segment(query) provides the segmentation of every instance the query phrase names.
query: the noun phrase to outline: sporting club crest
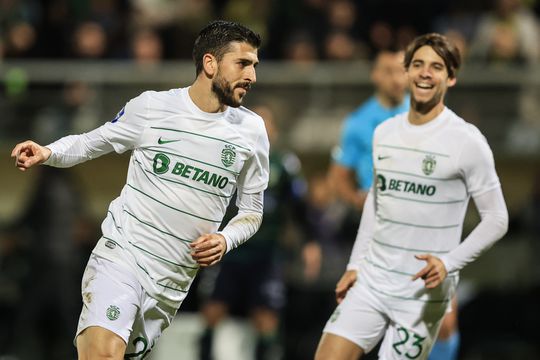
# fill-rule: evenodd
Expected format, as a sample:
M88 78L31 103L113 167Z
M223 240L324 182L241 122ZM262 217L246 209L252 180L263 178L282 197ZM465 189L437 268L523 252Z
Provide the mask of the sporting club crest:
M236 148L232 145L230 145L226 144L221 153L221 160L224 166L229 167L233 165L235 161L236 157L236 151L235 153Z
M426 155L422 163L422 170L424 174L429 176L430 175L434 172L436 164L437 163L435 157L432 155Z
M113 305L110 305L106 311L106 315L109 320L113 321L118 319L120 315L120 310L117 306Z

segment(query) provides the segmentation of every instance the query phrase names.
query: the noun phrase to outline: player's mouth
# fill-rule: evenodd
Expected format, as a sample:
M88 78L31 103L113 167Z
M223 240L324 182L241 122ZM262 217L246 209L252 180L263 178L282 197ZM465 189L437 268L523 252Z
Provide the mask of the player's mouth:
M251 85L250 83L242 83L235 86L237 87L234 88L238 88L244 90L246 92L250 91Z
M415 82L415 90L416 96L429 96L432 92L435 87L434 85L426 82Z
M423 82L416 82L415 84L418 89L423 90L430 90L434 88L434 85L432 84L427 83Z

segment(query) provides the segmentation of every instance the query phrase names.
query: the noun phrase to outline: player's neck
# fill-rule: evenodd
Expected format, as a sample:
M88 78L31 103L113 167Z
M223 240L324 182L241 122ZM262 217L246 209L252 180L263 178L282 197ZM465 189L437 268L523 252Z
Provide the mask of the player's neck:
M220 102L215 94L211 90L211 84L207 84L207 81L202 80L198 78L191 86L188 90L188 94L195 105L201 110L205 112L212 113L222 112L226 110L227 106L221 103Z
M421 112L415 109L415 105L412 103L408 115L408 120L410 124L415 125L422 125L427 123L433 120L444 110L445 106L443 102L441 101L431 109L427 112Z

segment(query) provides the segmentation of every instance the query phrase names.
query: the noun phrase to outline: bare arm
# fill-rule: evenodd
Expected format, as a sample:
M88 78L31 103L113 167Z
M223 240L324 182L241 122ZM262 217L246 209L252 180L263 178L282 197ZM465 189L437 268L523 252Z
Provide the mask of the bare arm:
M331 166L329 174L330 181L334 190L342 200L350 204L360 211L363 207L367 196L367 192L360 190L355 181L355 174L353 170L344 166L334 163Z

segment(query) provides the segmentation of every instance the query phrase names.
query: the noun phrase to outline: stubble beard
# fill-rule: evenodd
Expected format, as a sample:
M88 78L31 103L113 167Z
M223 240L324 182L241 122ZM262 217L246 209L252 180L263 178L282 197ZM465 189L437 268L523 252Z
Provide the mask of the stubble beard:
M228 81L223 78L218 74L212 81L212 92L217 96L219 103L236 108L240 106L242 102L242 98L236 100L234 96L234 89Z
M411 107L417 112L424 115L430 112L440 101L442 97L442 94L438 93L436 93L432 98L425 102L420 102L416 100L413 94L411 94Z

